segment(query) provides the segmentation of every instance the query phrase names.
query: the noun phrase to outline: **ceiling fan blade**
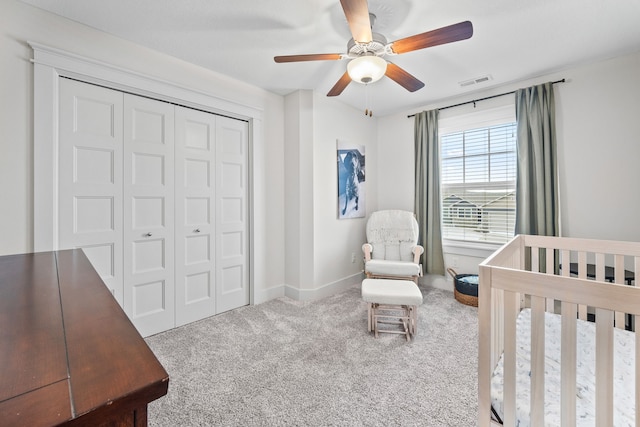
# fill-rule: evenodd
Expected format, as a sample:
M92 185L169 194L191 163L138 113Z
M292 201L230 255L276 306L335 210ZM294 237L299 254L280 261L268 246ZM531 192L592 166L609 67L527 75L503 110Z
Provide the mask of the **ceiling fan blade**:
M342 77L341 77L327 94L328 97L331 97L340 95L347 86L348 86L351 81L351 79L348 73L349 72L345 72Z
M277 63L296 62L308 61L325 60L338 60L342 59L343 55L341 54L305 54L301 55L297 55L275 56L273 60Z
M372 36L371 25L367 0L341 0L341 4L351 31L354 41L361 43L368 43L372 41Z
M470 38L473 34L473 27L471 21L466 21L437 29L405 38L395 41L390 44L391 48L394 53L399 54L430 47L453 42Z
M414 92L424 87L424 83L419 80L410 74L400 67L394 64L389 62L386 69L385 75L396 82L409 91Z

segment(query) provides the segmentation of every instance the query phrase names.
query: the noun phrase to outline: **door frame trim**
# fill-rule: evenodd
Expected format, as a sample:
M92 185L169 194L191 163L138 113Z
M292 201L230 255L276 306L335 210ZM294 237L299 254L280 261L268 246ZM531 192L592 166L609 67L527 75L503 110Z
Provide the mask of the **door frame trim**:
M69 78L121 91L241 120L248 122L248 204L247 208L249 241L248 256L250 304L254 305L254 229L255 219L253 211L254 201L253 147L261 145L263 113L261 109L218 97L204 91L187 87L162 79L55 48L29 41L28 43L33 50L34 76L33 98L34 102L33 123L33 179L34 191L33 195L34 221L33 228L34 252L59 250L58 217L58 160L59 78Z

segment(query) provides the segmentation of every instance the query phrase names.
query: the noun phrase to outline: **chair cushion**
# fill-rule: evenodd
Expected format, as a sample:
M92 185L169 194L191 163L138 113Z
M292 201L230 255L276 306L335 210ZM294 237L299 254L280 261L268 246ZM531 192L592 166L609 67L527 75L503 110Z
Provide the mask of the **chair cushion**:
M412 262L398 261L392 261L373 259L365 263L365 272L377 275L410 276L418 276L420 272L420 265Z
M412 212L397 210L384 210L375 212L369 218L366 228L367 242L371 244L373 249L371 255L373 259L397 261L413 261L413 255L412 251L417 243L418 237L418 224Z
M386 260L391 261L406 261L408 262L413 260L413 248L416 246L414 242L408 242L397 241L393 242L385 242L371 243L372 247L372 259Z
M365 302L395 305L421 305L423 301L422 293L414 282L405 280L377 279L365 279L362 283L362 297Z

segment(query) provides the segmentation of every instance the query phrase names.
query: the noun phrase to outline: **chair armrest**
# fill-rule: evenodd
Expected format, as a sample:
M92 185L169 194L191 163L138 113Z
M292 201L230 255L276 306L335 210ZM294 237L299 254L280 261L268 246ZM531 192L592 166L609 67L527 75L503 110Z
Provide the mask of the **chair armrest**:
M417 264L418 262L419 264L420 257L424 252L424 248L420 245L415 245L417 246L413 247L412 251L414 254L414 258L413 262Z
M371 260L371 255L373 248L371 244L366 243L362 245L362 250L364 254L365 260L365 262L367 262Z

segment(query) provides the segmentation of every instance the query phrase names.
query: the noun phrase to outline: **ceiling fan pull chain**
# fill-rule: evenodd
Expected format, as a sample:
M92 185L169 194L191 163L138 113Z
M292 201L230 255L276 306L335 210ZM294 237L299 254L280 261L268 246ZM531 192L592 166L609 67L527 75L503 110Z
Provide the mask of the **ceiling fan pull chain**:
M369 84L365 84L365 116L373 117L372 116L372 111L369 107L369 88L368 90Z
M365 116L367 116L369 112L368 107L368 86L369 85L365 84L365 111L364 109Z

